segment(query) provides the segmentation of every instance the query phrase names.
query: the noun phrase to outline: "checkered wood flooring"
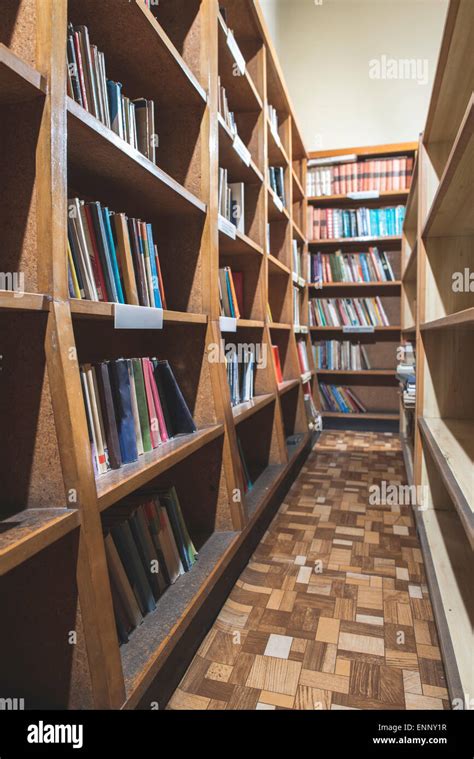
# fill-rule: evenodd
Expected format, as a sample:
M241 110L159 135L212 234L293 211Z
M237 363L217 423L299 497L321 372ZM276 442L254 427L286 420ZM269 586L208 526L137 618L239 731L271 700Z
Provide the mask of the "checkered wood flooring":
M229 597L168 705L169 709L215 710L332 709L449 709L444 672L425 577L422 556L409 506L372 506L369 502L369 485L406 484L402 452L397 435L368 433L324 432Z

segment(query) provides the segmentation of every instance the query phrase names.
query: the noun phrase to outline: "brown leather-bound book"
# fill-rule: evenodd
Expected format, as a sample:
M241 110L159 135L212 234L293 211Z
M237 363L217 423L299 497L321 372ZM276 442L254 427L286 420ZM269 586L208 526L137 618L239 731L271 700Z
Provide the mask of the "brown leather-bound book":
M103 362L96 365L96 375L104 426L109 456L110 465L112 469L119 469L122 465L122 460L116 420L112 392L107 364Z
M140 249L138 229L138 223L136 219L129 219L128 223L135 275L138 289L139 301L139 305L146 306L150 306L149 302L145 279L144 256L140 253Z
M117 242L116 248L125 287L125 291L127 303L131 305L140 305L139 301L133 261L126 215L123 213L114 213L111 218L112 223L115 229Z

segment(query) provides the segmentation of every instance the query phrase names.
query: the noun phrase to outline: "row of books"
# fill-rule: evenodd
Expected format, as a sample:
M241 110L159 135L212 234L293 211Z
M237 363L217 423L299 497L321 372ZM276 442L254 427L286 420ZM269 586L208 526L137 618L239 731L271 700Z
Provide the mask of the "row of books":
M328 208L316 208L310 205L308 209L308 232L311 240L327 240L347 238L401 236L405 213L405 206L400 205L395 207L346 209Z
M413 169L413 157L403 156L396 157L364 160L352 160L348 162L329 165L313 165L318 163L318 159L309 162L307 174L307 194L311 197L318 197L336 195L344 195L356 192L378 191L379 192L405 190L410 188Z
M116 213L97 202L85 202L76 197L68 200L68 267L70 296L75 298L165 308L166 304L163 281L157 247L154 241L152 225L137 219L129 218L123 213Z
M321 396L325 411L345 413L366 413L367 409L361 402L350 388L346 386L330 385L324 383L320 383Z
M82 25L73 27L70 23L68 28L67 43L67 84L69 96L110 129L153 162L156 163L156 149L158 141L155 126L154 102L145 98L131 99L122 94L122 83L107 79L104 54L98 50L97 46L90 43L88 28Z
M271 188L276 195L280 200L283 206L287 208L287 202L285 189L284 172L284 167L269 167L269 183Z
M311 370L308 355L306 341L303 339L297 339L297 348L300 370L301 374L305 374Z
M168 361L146 358L134 358L106 361L92 365L81 365L80 372L94 467L96 477L114 469L120 469L123 465L136 462L140 456L157 448L179 434L188 434L196 431L195 423Z
M229 129L233 135L237 135L237 127L234 112L230 110L227 97L226 89L222 86L220 76L218 78L218 111Z
M219 288L220 312L222 316L237 318L238 319L244 311L244 300L243 296L244 278L243 272L237 271L233 271L228 266L219 269Z
M371 298L314 298L309 300L309 321L311 326L329 327L358 326L389 326L389 321L379 297Z
M143 621L145 616L156 609L156 603L168 587L193 566L198 555L190 536L181 508L176 489L173 487L167 491L137 495L138 503L124 503L105 514L103 518L105 533L105 547L118 637L121 644L128 642L130 635Z
M227 377L230 389L231 401L232 406L251 401L255 395L255 376L256 364L254 351L242 345L239 349L226 356Z
M219 168L218 201L218 207L220 215L236 226L237 231L245 235L245 210L244 183L240 182L234 183L228 183L228 170L223 168Z
M350 341L343 341L331 340L327 341L314 342L312 346L315 365L317 369L326 370L348 370L352 371L372 369L368 356L366 347L358 343L354 343Z
M343 254L340 250L329 254L319 252L311 255L311 282L316 284L321 283L344 282L376 282L395 281L395 276L390 261L389 254L374 247L369 247L367 253L351 253Z

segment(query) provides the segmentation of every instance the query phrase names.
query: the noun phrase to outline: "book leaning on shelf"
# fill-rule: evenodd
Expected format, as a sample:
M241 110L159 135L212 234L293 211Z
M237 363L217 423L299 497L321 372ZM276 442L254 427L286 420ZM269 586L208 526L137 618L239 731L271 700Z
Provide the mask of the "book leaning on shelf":
M139 493L107 511L102 518L105 535L105 547L117 630L120 643L126 643L134 629L142 623L147 614L155 610L156 603L170 585L175 583L180 576L191 570L198 556L187 527L176 490L172 488L162 492Z
M138 461L139 457L157 448L177 435L194 433L197 428L168 361L146 358L134 358L105 361L94 365L88 364L80 366L80 372L95 474L99 476L113 469L119 469L124 465Z
M339 371L346 370L351 371L364 370L368 370L372 368L368 357L367 351L365 346L358 343L354 343L350 341L341 341L331 340L317 342L312 345L314 361L317 369Z
M405 206L401 205L395 207L346 209L328 208L316 208L310 204L308 208L308 233L311 240L328 240L348 238L381 238L389 236L401 236L405 212Z
M360 401L351 389L345 386L329 385L320 382L320 389L325 411L344 413L366 413L367 409Z
M129 218L123 213L116 213L96 202L85 202L76 197L68 200L68 263L69 295L73 298L166 308L164 288L157 246L154 242L152 225L137 219Z
M389 321L379 297L371 298L314 298L309 301L309 321L311 326L330 327L359 326L389 326Z
M307 374L310 370L306 341L303 339L298 339L297 342L297 349L300 368L301 374Z
M284 207L288 206L287 205L284 177L284 167L269 167L269 183L271 188L275 194L280 200Z
M283 383L283 374L280 355L279 347L276 345L272 345L272 352L277 380L278 385L279 384Z
M339 282L373 282L396 281L388 253L380 251L375 247L369 247L368 252L343 254L340 250L329 254L319 252L311 255L311 283L316 284Z
M219 278L218 282L219 286L220 311L222 316L230 317L239 319L243 311L243 305L244 301L243 296L243 272L236 271L232 271L230 267L224 267L219 270Z
M334 159L314 159L308 162L307 179L307 194L311 197L342 195L355 192L377 191L381 192L405 190L410 188L414 161L413 157L403 156L361 160L357 161L355 154L350 161L334 163ZM327 161L331 161L332 165L327 165Z
M157 138L155 124L154 102L145 98L131 99L122 94L122 85L106 78L105 55L90 43L88 28L82 25L73 27L70 23L68 28L67 41L67 81L68 95L111 130L154 163L156 163L156 154Z
M220 215L226 219L234 225L238 233L245 234L245 202L244 183L240 182L236 183L228 183L228 173L227 169L219 168L218 199L218 207Z
M250 349L243 346L239 346L239 350L231 351L226 357L227 376L230 390L232 407L250 401L255 397L255 376L256 364L254 352Z

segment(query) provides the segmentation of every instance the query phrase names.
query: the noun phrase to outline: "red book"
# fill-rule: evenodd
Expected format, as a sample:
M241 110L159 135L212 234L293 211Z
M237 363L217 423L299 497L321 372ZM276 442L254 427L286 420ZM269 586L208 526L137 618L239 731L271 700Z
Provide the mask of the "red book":
M148 369L150 376L150 385L158 420L160 436L162 442L169 442L169 437L163 412L160 398L154 375L152 362L148 359Z
M153 448L157 448L160 444L159 425L158 421L150 379L150 375L148 365L150 359L144 358L141 359L142 364L149 416L151 441Z
M235 294L239 311L242 315L244 312L244 277L243 272L239 271L232 271L232 276L234 287Z
M281 384L283 381L283 377L280 359L279 351L279 347L275 345L272 345L272 349L277 379L278 384Z
M99 300L103 301L107 301L111 298L107 292L105 280L96 240L94 226L92 216L90 211L90 207L86 204L84 207L85 216L94 253L93 257L91 257L91 261L96 285L98 290Z

